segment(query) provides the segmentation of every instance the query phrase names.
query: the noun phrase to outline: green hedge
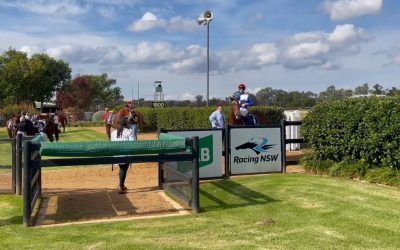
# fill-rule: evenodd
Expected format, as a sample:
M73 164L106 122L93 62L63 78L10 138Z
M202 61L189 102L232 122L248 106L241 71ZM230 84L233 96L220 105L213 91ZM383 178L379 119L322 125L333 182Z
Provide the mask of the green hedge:
M379 98L373 97L369 98L349 99L328 103L319 104L304 118L302 129L302 133L310 146L314 151L317 159L338 161L349 160L356 161L360 160L364 161L368 164L400 169L400 98Z
M208 118L215 109L215 107L193 107L187 108L183 107L173 107L169 108L158 109L148 108L136 108L144 117L146 125L141 127L141 131L155 131L159 128L176 129L185 129L208 128L212 127ZM257 106L252 108L249 110L257 110L266 114L271 124L279 124L281 119L284 117L283 109L272 107L267 107ZM229 114L229 107L223 107L223 109L227 117Z

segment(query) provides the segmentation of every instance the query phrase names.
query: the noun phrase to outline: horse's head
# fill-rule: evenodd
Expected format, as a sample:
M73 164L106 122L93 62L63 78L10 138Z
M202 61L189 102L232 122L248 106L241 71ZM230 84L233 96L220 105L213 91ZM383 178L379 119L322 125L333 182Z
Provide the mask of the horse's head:
M239 103L236 99L232 99L234 100L231 100L231 111L234 116L236 120L240 120L240 116L241 116L240 114Z

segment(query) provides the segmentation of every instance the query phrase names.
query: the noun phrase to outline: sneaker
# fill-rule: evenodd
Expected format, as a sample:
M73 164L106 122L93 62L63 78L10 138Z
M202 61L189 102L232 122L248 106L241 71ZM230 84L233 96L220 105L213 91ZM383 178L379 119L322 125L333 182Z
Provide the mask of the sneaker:
M118 192L120 194L126 194L127 193L127 189L124 185L123 187L119 187Z
M124 190L119 189L118 193L121 194L126 194L127 192L128 191Z
M124 190L128 190L128 189L124 184L124 187L123 185L121 189Z

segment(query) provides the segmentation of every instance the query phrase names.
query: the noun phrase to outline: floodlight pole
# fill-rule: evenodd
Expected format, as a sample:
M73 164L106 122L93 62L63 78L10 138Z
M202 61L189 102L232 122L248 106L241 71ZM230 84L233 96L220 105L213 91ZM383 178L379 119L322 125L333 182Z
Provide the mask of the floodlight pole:
M209 105L209 23L211 22L207 22L207 91L206 104L208 108Z

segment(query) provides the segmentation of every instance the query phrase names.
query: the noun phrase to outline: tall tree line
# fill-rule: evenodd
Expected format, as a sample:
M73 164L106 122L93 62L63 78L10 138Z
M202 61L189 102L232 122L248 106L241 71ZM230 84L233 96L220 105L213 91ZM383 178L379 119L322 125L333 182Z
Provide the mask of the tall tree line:
M63 108L72 107L79 110L96 110L103 107L110 106L114 106L120 104L124 98L119 87L116 87L116 80L108 77L107 74L95 75L82 75L72 78L69 64L61 60L57 60L45 54L35 54L29 57L25 52L18 51L10 48L0 55L0 108L12 104L33 104L34 101L45 102L51 101L55 99L58 105Z

